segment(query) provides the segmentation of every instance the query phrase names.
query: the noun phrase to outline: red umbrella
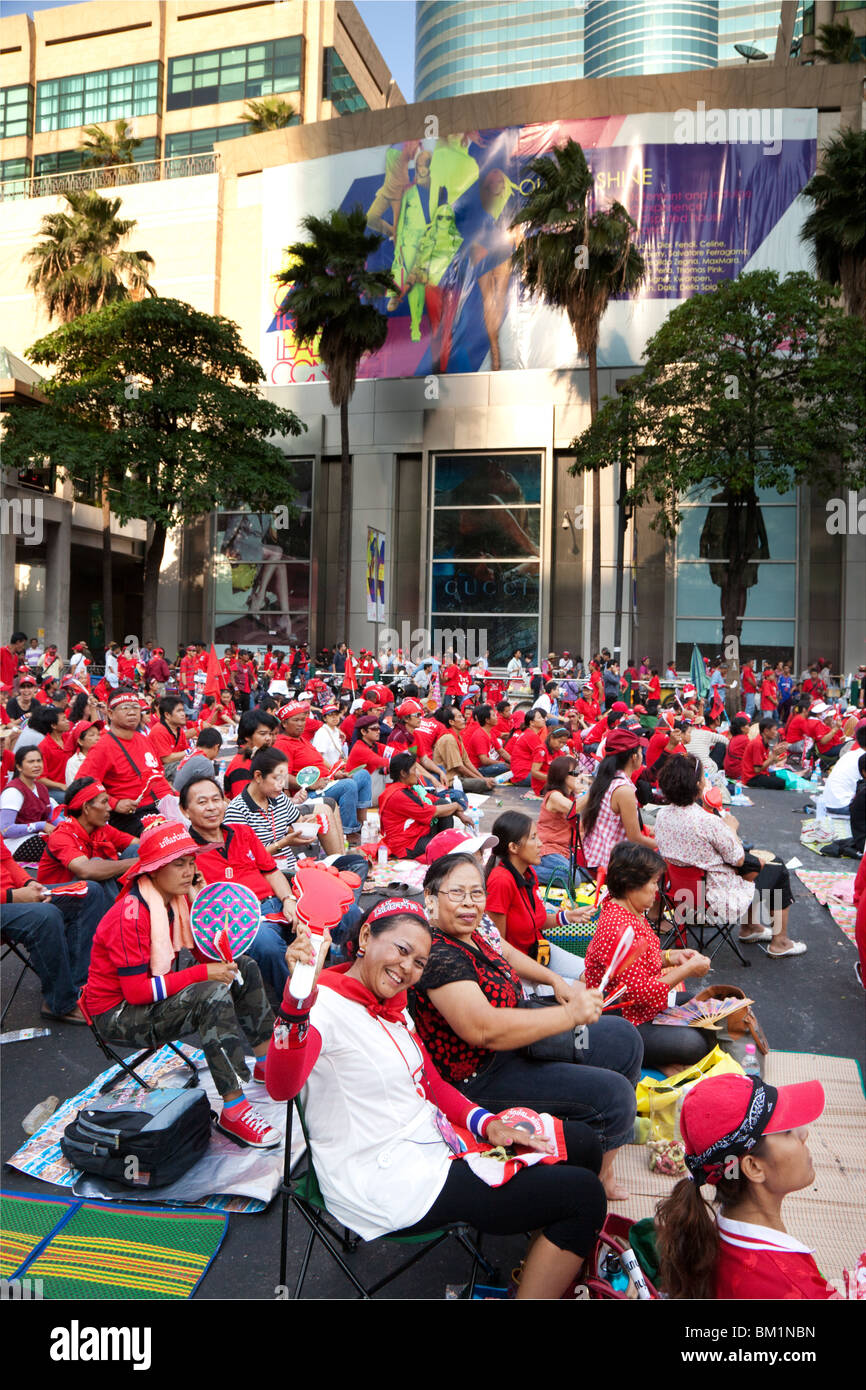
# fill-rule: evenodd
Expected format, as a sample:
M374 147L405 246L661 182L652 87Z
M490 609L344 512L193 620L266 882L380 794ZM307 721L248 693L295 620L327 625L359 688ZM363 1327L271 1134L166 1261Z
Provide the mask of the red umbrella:
M212 695L218 699L221 690L228 685L222 666L216 653L214 644L212 643L208 654L206 680L203 692L205 696Z

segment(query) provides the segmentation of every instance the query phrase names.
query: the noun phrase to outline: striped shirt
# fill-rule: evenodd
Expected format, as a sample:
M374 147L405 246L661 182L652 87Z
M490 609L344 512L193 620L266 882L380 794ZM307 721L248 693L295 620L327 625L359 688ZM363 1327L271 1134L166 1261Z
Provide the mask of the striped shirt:
M269 798L267 808L263 810L253 799L247 788L229 802L223 824L244 824L250 827L265 847L286 836L292 825L300 818L300 811L284 792L275 798ZM288 845L275 855L278 866L285 874L293 875L297 867L297 859Z

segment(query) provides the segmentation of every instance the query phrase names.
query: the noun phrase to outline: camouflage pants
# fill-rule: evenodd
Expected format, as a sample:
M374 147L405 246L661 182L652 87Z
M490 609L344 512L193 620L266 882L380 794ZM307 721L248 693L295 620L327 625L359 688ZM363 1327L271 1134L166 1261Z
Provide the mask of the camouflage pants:
M252 1046L271 1040L274 1016L267 999L258 966L251 957L244 955L237 961L243 980L243 985L206 981L192 984L166 1000L146 1005L132 1005L125 1001L94 1019L100 1032L109 1040L127 1042L140 1047L155 1047L197 1032L216 1087L221 1096L240 1088L251 1077L245 1062L244 1033Z

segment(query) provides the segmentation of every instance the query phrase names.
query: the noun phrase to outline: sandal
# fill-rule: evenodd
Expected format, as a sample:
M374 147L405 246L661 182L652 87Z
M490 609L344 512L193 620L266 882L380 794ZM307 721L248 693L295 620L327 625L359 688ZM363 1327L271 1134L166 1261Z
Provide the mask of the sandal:
M790 947L783 951L774 952L766 947L766 954L773 958L789 956L798 956L806 953L807 947L805 943L801 942L792 942Z
M739 943L744 944L771 940L773 936L772 930L768 927L759 932L754 933L747 935L741 935L737 938Z
M77 1004L74 1009L69 1013L65 1015L58 1015L45 1008L40 1009L40 1015L42 1019L77 1025L89 1026L88 1022Z

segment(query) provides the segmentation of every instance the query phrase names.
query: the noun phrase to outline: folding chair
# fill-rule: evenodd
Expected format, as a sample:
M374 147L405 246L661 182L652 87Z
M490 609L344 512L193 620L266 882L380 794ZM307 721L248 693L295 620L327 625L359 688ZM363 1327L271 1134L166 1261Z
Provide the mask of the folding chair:
M0 963L6 960L9 955L13 955L21 962L22 966L13 989L0 1014L0 1028L3 1023L18 991L28 971L37 974L26 951L20 944L10 939L4 932L0 931L0 940L3 948L0 957Z
M662 943L663 949L674 942L681 947L687 946L690 936L700 953L709 955L711 961L725 943L729 945L743 966L750 966L751 962L741 953L735 933L739 928L739 921L727 922L717 920L707 909L705 894L706 872L693 866L682 866L666 862L664 879L659 891L661 907L656 927L661 936L663 921L670 930ZM710 949L717 940L714 949Z
M132 1057L125 1060L99 1030L84 1001L83 990L78 1002L79 1007L98 1046L108 1061L121 1069L121 1073L133 1080L144 1090L152 1090L156 1088L142 1078L135 1069L165 1046L169 1047L178 1057L190 1073L184 1084L184 1089L198 1086L198 1075L196 1067L179 1046L173 1042L162 1043L144 1048ZM100 1089L99 1094L107 1094L121 1079L120 1075L110 1076Z
M446 1241L454 1238L472 1257L470 1277L465 1297L472 1300L480 1264L491 1282L496 1282L497 1273L481 1253L479 1238L477 1245L469 1236L467 1225L458 1223L421 1234L394 1233L380 1238L383 1244L416 1247L415 1252L395 1269L372 1284L365 1285L343 1257L355 1253L362 1239L347 1228L339 1229L328 1212L314 1168L302 1106L297 1100L287 1102L284 1171L280 1190L282 1195L279 1286L286 1289L289 1217L290 1209L297 1211L310 1230L292 1295L292 1299L300 1299L315 1242L319 1240L355 1290L359 1299L370 1299L380 1290L395 1280ZM291 1157L293 1120L293 1108L296 1104L307 1148L293 1166Z

